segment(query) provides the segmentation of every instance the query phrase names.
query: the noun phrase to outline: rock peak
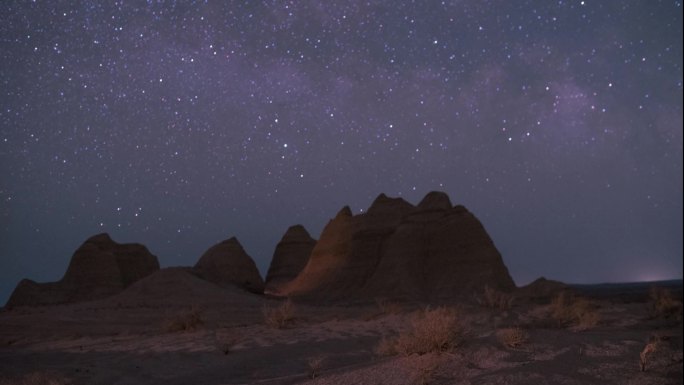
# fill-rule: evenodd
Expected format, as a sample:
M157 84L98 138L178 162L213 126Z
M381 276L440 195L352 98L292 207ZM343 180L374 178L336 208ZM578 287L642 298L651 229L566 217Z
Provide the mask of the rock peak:
M243 247L242 246L238 239L234 236L231 237L221 242L220 243L220 244L227 245L235 245L241 247Z
M366 212L371 213L375 213L379 212L390 211L403 210L413 208L413 206L400 197L396 198L391 198L387 196L383 193L380 193L376 198Z
M431 191L424 197L418 205L419 208L423 210L447 210L452 208L452 204L449 197L446 193L439 191Z
M255 293L262 293L264 286L263 281L253 260L246 252L236 237L232 237L209 248L199 259L193 268L193 270L197 275L206 280L214 283L220 286L238 286Z
M351 210L349 206L344 206L337 214L335 218L346 217L352 217L353 215Z
M281 241L287 240L306 239L312 239L309 233L303 225L298 224L289 227L283 236Z
M296 278L306 265L316 242L302 225L294 225L289 228L283 236L281 240L277 245L270 264L265 281L265 293L275 295L279 295L286 285Z
M388 204L392 203L392 199L383 193L380 193L374 200L371 205L368 209L368 211L370 211L375 208Z
M108 233L101 233L90 237L83 243L115 243L111 238Z

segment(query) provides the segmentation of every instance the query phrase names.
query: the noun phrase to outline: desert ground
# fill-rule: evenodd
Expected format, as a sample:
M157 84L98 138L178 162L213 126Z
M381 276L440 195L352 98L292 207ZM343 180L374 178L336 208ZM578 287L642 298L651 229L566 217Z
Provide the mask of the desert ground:
M102 300L69 304L2 309L0 319L0 384L421 384L682 384L682 350L681 281L669 283L664 300L647 285L581 286L570 288L571 295L548 294L540 290L519 289L512 294L486 295L429 303L376 299L363 302L324 305L271 298L222 287L169 270L153 282L136 284L122 293Z

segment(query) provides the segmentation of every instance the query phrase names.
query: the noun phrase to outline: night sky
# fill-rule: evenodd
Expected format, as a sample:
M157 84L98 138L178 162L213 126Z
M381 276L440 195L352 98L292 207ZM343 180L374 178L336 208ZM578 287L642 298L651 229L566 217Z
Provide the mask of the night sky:
M682 1L482 1L301 1L142 2L6 1L0 2L0 303L4 303L20 278L48 281L60 279L74 250L89 236L106 231L117 241L145 243L163 266L192 265L212 244L236 235L264 274L278 240L290 225L301 223L317 238L326 222L345 204L358 214L381 192L417 203L430 190L442 190L472 211L486 226L517 284L525 284L540 276L578 283L682 278L682 231Z

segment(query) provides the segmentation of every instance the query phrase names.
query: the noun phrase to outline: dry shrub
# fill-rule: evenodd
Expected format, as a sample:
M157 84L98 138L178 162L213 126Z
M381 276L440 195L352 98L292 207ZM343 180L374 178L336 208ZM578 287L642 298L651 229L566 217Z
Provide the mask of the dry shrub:
M166 320L163 324L163 329L168 332L192 331L195 330L204 323L204 322L201 316L201 309L195 306L193 306L187 311L178 314L172 318Z
M400 354L405 355L418 354L420 355L431 352L442 352L452 350L462 342L464 332L458 318L457 312L452 308L441 307L433 310L428 309L418 312L411 321L411 329L391 339L383 338L376 349L379 354L387 355Z
M222 352L224 355L228 355L231 351L232 350L234 345L232 342L228 341L225 341L218 344L217 345L218 350Z
M657 351L659 341L657 339L646 344L644 348L640 354L640 368L642 372L646 371L646 366L648 362L651 355Z
M572 326L579 330L586 330L594 327L598 325L600 321L600 315L591 303L587 299L574 297L571 293L566 291L558 294L553 300L550 306L551 315L557 322L559 327Z
M441 357L437 354L427 354L419 357L417 356L409 357L403 362L409 370L411 374L411 383L421 385L426 385L431 383L436 379L437 371L441 364Z
M497 330L496 335L500 343L506 347L513 348L519 347L528 341L529 335L525 330L518 327L514 327L510 328L505 328Z
M493 288L488 285L485 285L484 290L481 297L479 297L478 302L482 305L486 307L502 310L507 310L511 308L513 299L512 295L508 293L502 292Z
M385 298L376 298L376 303L379 310L382 315L386 315L397 314L402 311L402 306L398 303L389 300Z
M682 306L682 302L673 296L670 290L660 287L653 287L650 289L651 311L653 317L658 317L667 318L675 315L681 318Z
M220 351L225 355L228 355L234 348L238 341L238 339L232 336L225 336L221 338L215 337L215 342L216 348Z
M264 322L270 327L280 329L290 326L294 320L294 305L289 297L285 302L276 307L270 307L265 305L262 310L264 317Z
M324 359L324 357L320 356L316 356L308 359L307 364L308 362L308 366L309 372L308 371L309 378L314 379L318 377L322 368Z
M10 379L0 379L0 385L67 385L72 383L71 381L61 376L44 372L34 372L22 376Z
M395 347L395 338L383 336L379 343L375 348L375 353L384 356L388 356L397 354Z

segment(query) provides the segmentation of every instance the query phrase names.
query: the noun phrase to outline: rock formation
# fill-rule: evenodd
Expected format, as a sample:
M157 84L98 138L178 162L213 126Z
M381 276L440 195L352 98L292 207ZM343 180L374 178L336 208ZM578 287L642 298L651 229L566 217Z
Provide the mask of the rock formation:
M133 307L153 307L172 308L185 307L189 308L194 306L205 307L215 307L230 312L236 309L243 309L247 306L253 307L262 306L261 298L235 286L227 287L221 287L198 277L190 267L170 267L161 269L133 284L122 292L114 296L107 298L108 302L116 306Z
M515 295L519 298L525 298L539 302L548 302L553 297L563 291L570 290L570 286L561 282L553 280L549 280L544 277L540 277L529 284L521 287L517 289Z
M86 240L74 253L64 277L59 282L39 283L26 279L22 280L12 294L7 304L8 307L28 305L39 305L76 302L103 298L118 293L136 281L159 269L159 264L156 256L152 255L145 246L138 244L120 244L113 241L108 234L104 233L93 236Z
M203 279L214 283L220 286L238 286L255 293L263 293L264 289L264 283L256 266L252 259L245 251L237 239L233 237L213 246L206 251L200 258L193 269L196 274Z
M463 206L452 206L448 196L440 192L430 192L416 207L400 198L389 198L382 194L378 196L366 213L353 216L349 208L345 207L327 224L304 269L283 294L305 298L354 299L385 297L416 299L433 299L460 296L488 285L500 290L509 291L516 288L499 253L480 222Z
M270 294L278 294L291 281L300 273L308 261L316 242L310 235L304 227L300 225L290 226L277 245L265 280L265 293Z

